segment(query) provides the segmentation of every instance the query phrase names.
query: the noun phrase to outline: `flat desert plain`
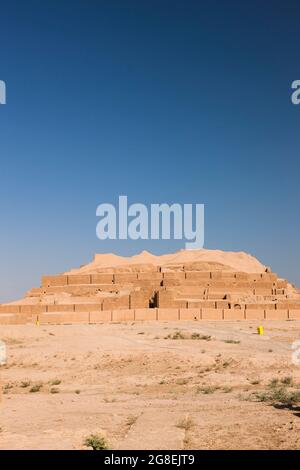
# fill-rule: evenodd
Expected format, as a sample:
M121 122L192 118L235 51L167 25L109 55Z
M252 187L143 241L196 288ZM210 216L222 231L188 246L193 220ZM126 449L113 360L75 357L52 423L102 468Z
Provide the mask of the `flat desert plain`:
M32 325L0 326L0 339L7 343L7 364L0 368L3 390L0 419L0 449L87 449L84 443L86 438L93 434L102 435L110 449L300 449L300 407L298 401L300 389L300 366L292 363L292 343L300 338L300 321L263 321L264 335L257 335L257 322L187 322L158 322L81 325L36 326Z

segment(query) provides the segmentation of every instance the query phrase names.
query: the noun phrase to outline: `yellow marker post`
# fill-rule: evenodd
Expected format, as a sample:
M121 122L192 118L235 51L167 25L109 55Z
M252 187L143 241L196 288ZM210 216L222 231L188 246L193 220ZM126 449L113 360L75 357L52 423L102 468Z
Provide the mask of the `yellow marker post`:
M39 317L37 317L36 324L37 327L41 326L40 325Z
M260 335L263 335L264 334L264 330L263 326L259 326L257 329L257 333Z

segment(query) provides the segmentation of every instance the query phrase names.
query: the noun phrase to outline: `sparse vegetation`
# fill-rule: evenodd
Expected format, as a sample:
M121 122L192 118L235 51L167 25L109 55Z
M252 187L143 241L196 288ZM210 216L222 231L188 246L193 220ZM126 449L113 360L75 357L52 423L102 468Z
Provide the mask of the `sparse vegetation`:
M87 437L84 441L84 445L93 449L91 450L108 450L109 448L108 444L105 438L105 437L102 436L98 434L91 434L91 435Z
M131 416L128 416L126 423L126 425L130 427L134 425L136 422L138 418L138 416L133 415L129 415Z
M224 339L224 343L233 344L240 344L240 341L238 340L230 339L226 339L225 341Z
M57 380L50 381L50 384L56 386L61 384L61 380L55 379Z
M13 387L14 386L10 383L6 383L3 388L3 394L7 394L9 390L11 390Z
M273 378L273 380L272 378L268 384L268 387L272 389L277 387L279 384L279 379L277 378Z
M40 383L34 385L30 388L29 392L31 393L34 393L39 392L42 388L43 385Z
M20 385L21 388L26 388L30 386L31 382L32 381L26 380L24 381L22 381Z
M196 388L198 393L207 394L212 394L220 387L216 386L201 386Z
M281 379L281 383L288 386L292 386L293 384L293 378L291 376L287 376Z
M289 406L294 405L300 403L300 391L289 391L283 387L280 387L268 392L260 392L255 394L256 400L263 402L268 402L273 405L279 403L283 405Z
M204 335L197 332L189 333L184 333L181 331L176 331L175 333L171 334L171 333L167 335L164 339L168 339L177 340L181 339L182 340L202 340L209 341L213 338L212 337L208 335Z
M292 406L296 404L300 403L300 390L290 390L294 385L293 378L290 376L286 376L281 379L275 378L269 381L267 386L268 390L263 391L255 393L254 397L258 401L263 402L267 402L273 405L280 404L287 406Z
M177 423L176 426L177 427L186 431L190 430L191 429L195 426L195 424L192 418L188 416L184 418Z
M211 336L209 335L203 335L195 332L191 334L190 339L195 340L204 340L209 341L211 340Z
M225 393L230 393L233 389L233 388L229 386L226 386L222 387L222 392Z
M56 387L51 387L50 392L52 394L56 394L60 392L60 390Z

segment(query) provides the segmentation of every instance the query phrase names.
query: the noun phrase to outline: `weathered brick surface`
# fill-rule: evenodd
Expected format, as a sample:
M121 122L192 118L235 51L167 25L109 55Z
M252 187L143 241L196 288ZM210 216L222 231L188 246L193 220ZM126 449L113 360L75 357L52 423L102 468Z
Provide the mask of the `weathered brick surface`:
M47 312L51 313L56 312L71 312L75 311L75 305L73 304L54 304L52 305L47 305Z
M134 321L135 317L134 316L134 310L130 309L125 309L121 310L113 310L112 313L112 321L116 322L120 322L125 321L125 322L130 321Z
M300 320L300 309L289 309L288 314L289 319Z
M204 272L194 271L189 271L191 272L186 272L186 279L189 280L197 280L195 281L202 280L207 280L211 279L211 274L212 273L203 271Z
M149 304L150 298L149 293L142 291L135 291L130 294L129 305L130 309L141 308L149 308Z
M20 305L7 305L3 304L5 305L0 305L0 314L8 314L10 313L15 314L20 313Z
M135 321L144 321L157 320L157 308L150 308L146 309L135 309Z
M91 283L94 284L109 284L113 283L113 278L114 280L113 274L109 274L103 273L101 274L92 274L91 277Z
M172 321L179 320L179 309L177 308L171 309L173 308L158 308L157 310L157 314L158 320L168 320Z
M129 283L135 280L137 280L137 273L121 273L117 274L114 274L114 282L124 284Z
M201 319L204 320L223 320L223 310L221 309L202 308L201 311Z
M68 275L68 285L83 285L87 284L87 285L91 284L91 275L87 274L82 274L84 275Z
M288 318L288 310L284 310L284 309L279 310L271 309L273 310L267 309L265 310L266 320L287 320Z
M42 279L42 286L44 287L48 287L63 286L67 285L68 281L68 276L66 275L58 275L56 276L43 276Z
M224 320L244 320L245 318L245 310L243 309L229 309L225 308L223 311L223 314Z
M9 314L1 314L0 317L0 325L11 325L26 324L28 321L28 319L26 315L16 314L11 314L7 313Z
M41 324L62 324L83 323L89 323L89 312L72 312L74 313L68 312L70 313L43 313L39 316L39 320Z
M246 320L263 320L265 317L265 310L263 309L247 309L246 311L245 309Z
M89 319L90 323L103 323L112 321L112 311L110 310L105 310L103 311L91 311L89 314Z
M196 308L180 308L179 311L179 319L182 320L200 320L201 318L201 310Z

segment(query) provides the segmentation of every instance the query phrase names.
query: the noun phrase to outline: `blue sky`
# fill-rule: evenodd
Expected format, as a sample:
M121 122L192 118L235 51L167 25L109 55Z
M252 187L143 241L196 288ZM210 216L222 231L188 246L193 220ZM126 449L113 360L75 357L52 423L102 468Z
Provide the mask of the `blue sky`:
M204 203L206 208L205 248L250 252L281 275L300 285L299 199L300 106L291 105L291 82L300 78L299 47L299 1L167 1L33 0L21 1L1 1L0 45L1 49L0 78L7 83L7 104L0 107L0 148L1 170L0 201L1 219L0 244L0 302L16 299L32 286L39 285L41 275L64 271L89 261L95 252L115 252L125 255L147 249L156 253L168 252L184 247L184 242L172 241L101 241L96 238L96 206L103 202L116 202L120 194L128 194L129 202L156 203Z

